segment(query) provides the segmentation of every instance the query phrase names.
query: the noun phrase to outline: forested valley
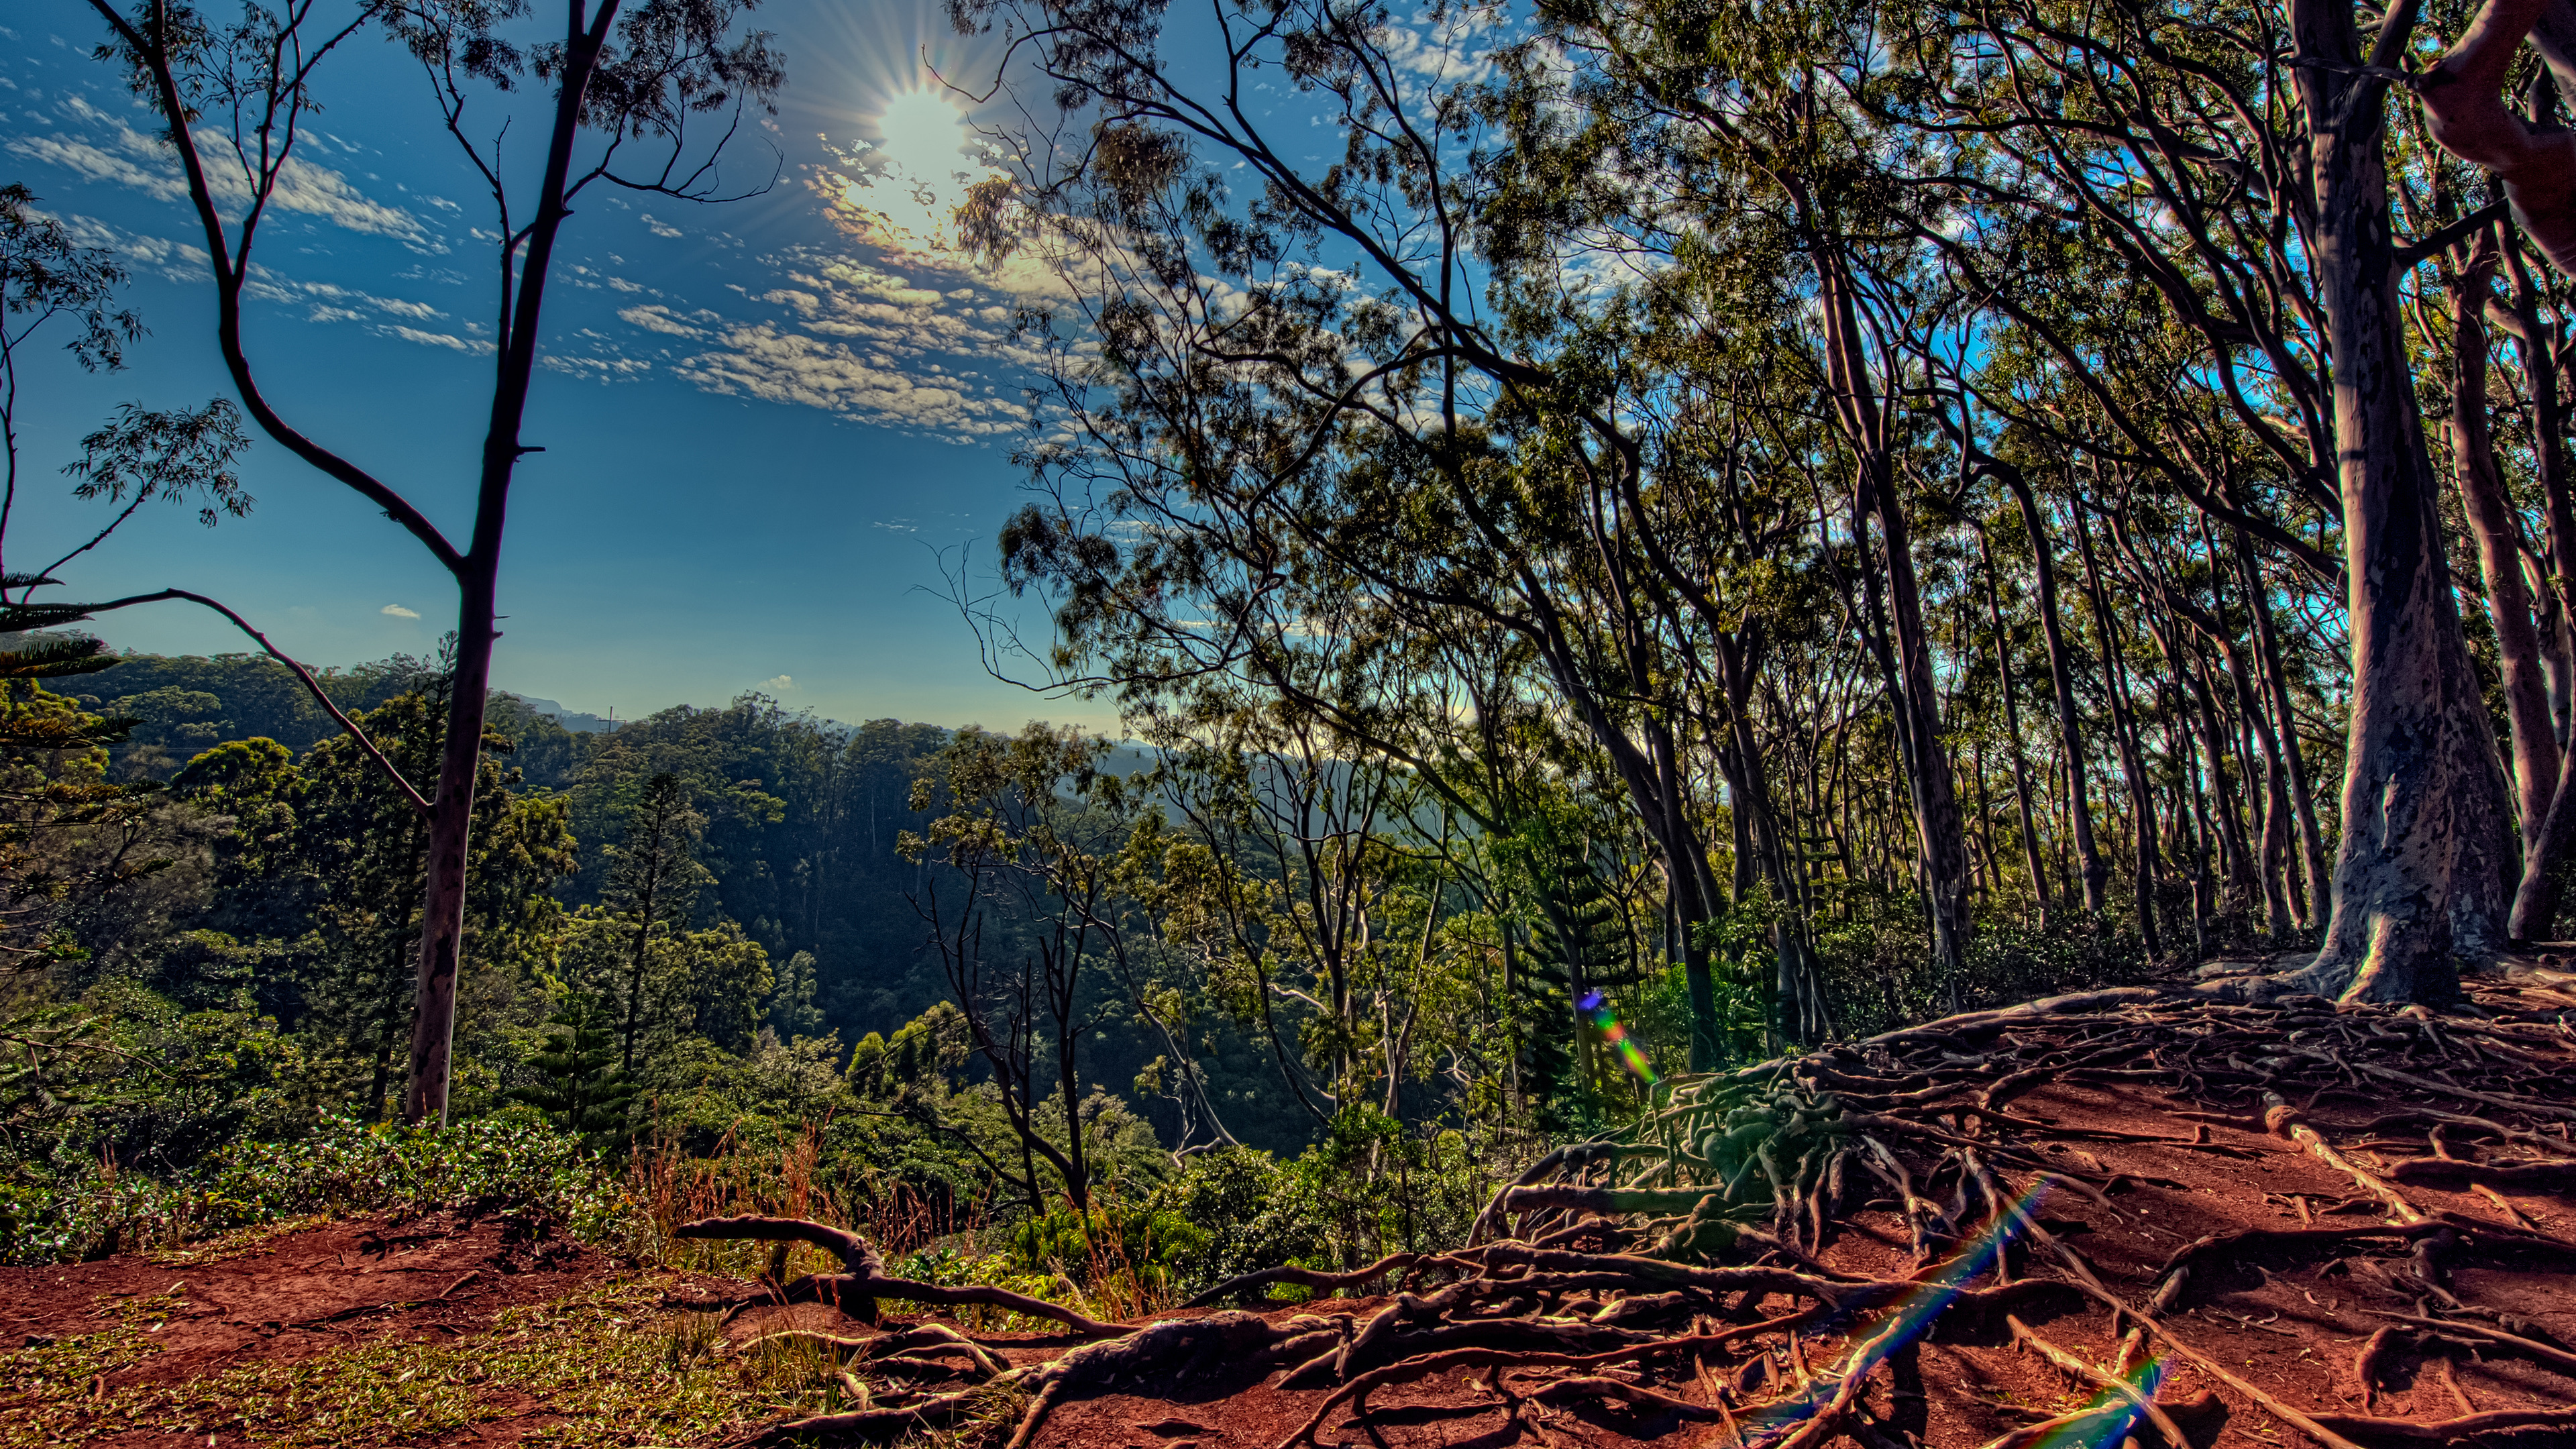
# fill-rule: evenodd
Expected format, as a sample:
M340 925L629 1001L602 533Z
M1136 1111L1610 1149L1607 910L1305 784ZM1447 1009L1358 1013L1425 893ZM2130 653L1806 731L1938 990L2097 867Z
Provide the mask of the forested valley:
M97 536L0 544L0 1257L66 1306L28 1309L0 1391L43 1443L83 1420L216 1442L499 1442L1048 1444L1905 1446L2563 1443L2576 1431L2576 920L2576 396L2576 13L2565 0L1733 5L1722 0L1550 0L1528 5L951 0L943 24L994 58L939 83L976 106L982 177L938 217L960 266L1010 281L1021 503L943 561L961 658L1102 729L835 721L761 693L610 723L495 689L507 503L546 366L548 257L586 187L705 204L788 78L749 0L575 1L568 30L519 6L427 0L210 12L94 0L99 62L130 83L194 221L230 393L195 409L122 409L66 459L10 460L11 498L64 466ZM254 368L260 218L321 205L288 158L335 46L372 32L404 48L504 218L470 535L298 423ZM320 668L205 592L91 593L83 562L145 505L198 510L220 555L252 449L281 451L410 536L458 590L436 653ZM0 197L8 408L40 367L113 372L140 335L126 264L14 183ZM116 651L119 620L140 607L213 610L246 644L211 658ZM542 178L503 167L473 96L551 124ZM354 1314L384 1327L310 1360L257 1345ZM296 1275L314 1317L262 1319L260 1273ZM940 301L896 277L874 317Z

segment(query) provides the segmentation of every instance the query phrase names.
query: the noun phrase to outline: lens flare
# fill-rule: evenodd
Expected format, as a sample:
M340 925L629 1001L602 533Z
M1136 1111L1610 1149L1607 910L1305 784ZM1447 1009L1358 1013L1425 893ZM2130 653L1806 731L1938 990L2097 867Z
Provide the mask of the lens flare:
M2034 1442L2032 1449L2100 1449L2119 1444L2144 1416L2139 1402L2152 1400L2167 1374L2167 1362L2161 1356L2150 1358L2122 1379L2138 1396L2137 1400L2117 1390L2105 1389L2079 1412L2088 1418L2067 1425Z
M1618 1051L1623 1065L1651 1088L1658 1080L1644 1053L1628 1034L1610 1009L1602 992L1595 990L1586 994L1577 1004L1578 1010L1587 1016L1609 1044Z
M1894 1303L1877 1331L1855 1346L1841 1370L1814 1377L1796 1396L1745 1416L1745 1443L1758 1449L1759 1441L1786 1433L1824 1409L1848 1375L1867 1372L1921 1333L1969 1281L1993 1269L2041 1198L2045 1184L2036 1182L2027 1194L1998 1213L1959 1255ZM2093 1426L2073 1425L2084 1437L2048 1441L2053 1449L2075 1449L2076 1445L2117 1444L2117 1437L2096 1439Z

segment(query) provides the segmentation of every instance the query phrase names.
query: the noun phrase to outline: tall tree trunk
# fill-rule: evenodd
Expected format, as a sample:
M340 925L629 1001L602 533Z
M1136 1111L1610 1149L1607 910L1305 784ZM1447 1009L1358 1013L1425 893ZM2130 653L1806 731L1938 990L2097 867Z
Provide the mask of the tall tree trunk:
M2277 740L2276 760L2286 775L2285 786L2298 828L2301 868L2292 897L2303 928L2314 930L2321 924L2332 896L2322 836L2280 649L2272 606L2248 537L2242 529L2231 531L2233 546L2252 621L2255 653Z
M2344 517L2352 689L2332 911L2320 954L2303 979L2313 990L2354 1001L2443 1000L2459 994L2457 957L2490 955L2503 918L2503 832L2509 806L2496 748L2461 628L2403 340L2384 163L2385 82L2365 73L2350 0L2292 0L2292 32L2298 53L2312 62L2294 72L2309 131L2310 227L2332 366L2335 435ZM2370 63L2390 68L2402 49L2412 12L2401 10L2377 41Z
M2018 717L2010 644L2000 607L1999 588L1991 548L1984 529L1978 529L1980 559L1985 569L1987 598L1998 665L1999 683L2023 849L2043 931L2049 920L2050 898L2038 833L2034 821L2031 786Z
M1722 631L1715 633L1712 652L1728 702L1729 744L1716 751L1745 828L1752 856L1776 896L1779 912L1773 930L1776 979L1785 1023L1801 1043L1817 1044L1831 1035L1834 1025L1824 994L1822 978L1806 941L1802 892L1791 865L1788 832L1784 830L1760 746L1752 731L1751 702L1760 644Z
M2488 419L2489 344L2483 316L2496 256L2483 235L2468 269L2450 279L2451 322L2453 326L2450 429L2455 480L2478 552L2489 614L2496 638L2511 743L2514 793L2524 852L2536 852L2560 771L2560 750L2550 712L2531 595L2523 570L2514 511L2497 466Z
M2080 715L2077 710L2072 661L2063 635L2050 534L2033 489L2018 468L2007 467L1997 470L2014 495L2033 551L2038 610L2048 655L2067 776L2066 811L2086 913L2097 916L2106 904L2108 869L2098 850L2084 770Z
M2134 724L2134 706L2129 695L2126 672L2102 584L2099 567L2079 502L2069 511L2085 570L2086 593L2095 619L2101 657L2102 683L2111 714L2114 739L2131 799L2133 815L2134 869L2133 893L2141 941L2150 959L2160 958L2163 951L2156 915L2155 890L2162 869L2157 846L2155 805L2144 771L2141 742Z
M1926 892L1934 953L1951 1009L1958 1010L1964 995L1969 918L1966 849L1949 758L1940 740L1936 674L1924 621L1905 508L1899 495L1883 412L1869 372L1861 324L1844 258L1816 227L1816 260L1822 282L1828 379L1837 414L1856 465L1854 499L1856 536L1866 538L1861 519L1874 514L1879 522L1896 695L1891 699L1910 740L1907 786L1917 829L1918 867Z
M2536 834L2525 822L2523 872L2510 910L2509 935L2521 939L2550 938L2556 934L2560 883L2568 861L2576 855L2576 771L2576 732L2572 732L2565 693L2576 680L2576 657L2571 657L2569 631L2576 623L2576 497L2572 499L2557 355L2558 337L2540 318L2538 293L2513 236L2507 232L2503 257L2514 278L2514 301L2510 309L2489 302L2489 315L2513 332L2527 395L2532 398L2536 479L2540 486L2554 629L2543 670L2552 731L2561 748L2556 788Z

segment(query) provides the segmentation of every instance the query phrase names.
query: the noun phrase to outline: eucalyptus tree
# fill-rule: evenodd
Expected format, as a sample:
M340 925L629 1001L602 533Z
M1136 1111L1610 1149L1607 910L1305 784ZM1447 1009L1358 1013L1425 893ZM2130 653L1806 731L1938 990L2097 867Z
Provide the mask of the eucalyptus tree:
M139 0L131 13L90 0L111 35L99 56L123 69L157 117L202 236L216 313L215 343L244 409L267 437L401 526L456 581L456 667L437 775L425 793L378 751L374 759L426 821L426 895L420 918L406 1116L444 1119L477 785L509 492L522 460L540 449L521 432L538 365L552 256L575 199L598 186L711 202L725 196L717 161L744 115L767 107L784 76L767 34L740 28L756 0L572 0L551 35L520 0L352 0L332 5L252 0L233 21L217 21L179 0ZM361 459L320 442L264 387L245 340L246 301L255 295L263 224L296 178L329 60L368 34L399 41L423 66L433 123L448 134L490 194L495 239L492 382L473 490L473 524L462 545ZM511 96L528 80L550 88L535 174L505 150Z
M1055 505L1022 516L1006 539L1018 587L1041 582L1064 598L1073 665L1114 608L1215 620L1182 650L1199 664L1243 643L1226 610L1253 605L1298 567L1329 567L1338 587L1365 591L1408 628L1503 629L1525 640L1554 690L1604 750L1659 852L1683 920L1696 1063L1712 1058L1714 1005L1701 926L1723 909L1667 693L1656 684L1662 640L1615 554L1588 534L1580 499L1617 500L1642 458L1598 376L1532 348L1484 315L1472 189L1480 117L1472 88L1452 72L1409 65L1389 13L1320 3L1220 9L1208 64L1164 44L1162 5L995 3L959 6L961 24L1009 23L1034 69L1091 122L1088 138L1036 133L1009 136L1020 174L980 190L962 214L983 246L1039 250L1069 284L1079 328L1060 330L1056 396L1072 428L1031 448L1031 462L1059 488ZM1305 168L1303 116L1256 117L1244 93L1273 69L1346 141L1338 159ZM1422 21L1447 46L1500 19L1490 7L1439 7Z
M2331 913L2309 985L2369 1000L2446 995L2455 951L2473 957L2502 943L2507 797L2453 594L2438 500L2409 363L2399 279L2441 236L2408 248L2396 240L2389 179L2388 78L2414 38L2415 10L2400 7L2368 38L2343 0L2295 0L2287 7L2089 9L2025 0L1992 11L1908 10L1883 112L1896 122L1955 139L1949 163L1919 184L1958 197L1971 226L1926 226L1923 234L2095 403L2108 433L2067 442L2131 459L2204 512L2339 582L2348 621L2353 680ZM2090 339L2057 259L2085 252L2154 291L2158 315L2198 356L2169 375L2214 399L2272 459L2275 477L2233 480L2189 430L2165 427L2134 400L2171 395L2120 379L2132 356Z

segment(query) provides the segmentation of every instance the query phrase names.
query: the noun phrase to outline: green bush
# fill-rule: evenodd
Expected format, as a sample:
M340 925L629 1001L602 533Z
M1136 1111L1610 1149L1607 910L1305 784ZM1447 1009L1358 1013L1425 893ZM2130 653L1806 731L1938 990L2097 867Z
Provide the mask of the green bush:
M1099 1201L1084 1215L1067 1206L1021 1220L1010 1235L1009 1256L1015 1266L1026 1272L1056 1271L1096 1286L1125 1276L1143 1296L1169 1297L1203 1254L1210 1238L1207 1232L1176 1213L1156 1208L1150 1200L1133 1204L1112 1200Z
M23 1264L73 1261L115 1252L174 1247L218 1234L313 1213L414 1216L441 1209L522 1214L555 1222L583 1242L617 1242L632 1230L632 1203L622 1179L593 1151L524 1108L435 1129L363 1124L347 1118L326 1119L320 1132L292 1142L241 1142L214 1151L193 1170L163 1178L103 1170L50 1188L0 1188L0 1263Z
M1242 1274L1327 1256L1329 1246L1327 1228L1303 1179L1264 1152L1237 1146L1191 1155L1174 1178L1157 1188L1147 1206L1193 1226L1205 1244L1177 1272L1170 1289L1183 1298Z

